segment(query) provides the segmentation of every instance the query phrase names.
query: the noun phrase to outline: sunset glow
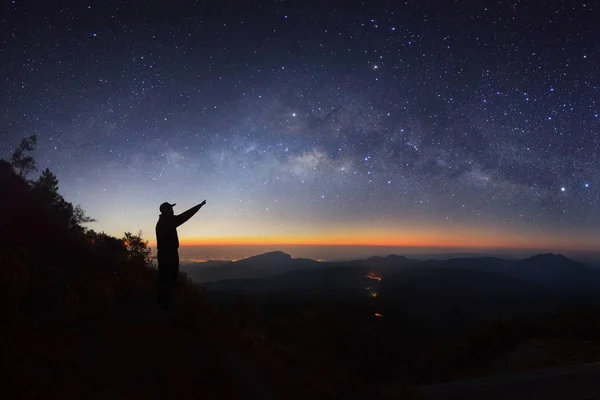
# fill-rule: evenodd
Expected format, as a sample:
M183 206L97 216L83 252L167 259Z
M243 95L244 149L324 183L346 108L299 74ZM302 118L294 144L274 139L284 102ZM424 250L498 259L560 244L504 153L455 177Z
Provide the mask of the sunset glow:
M553 237L549 235L511 232L502 233L497 231L466 229L451 233L449 229L429 232L416 229L410 230L406 233L396 233L383 227L378 230L362 231L356 226L354 232L341 229L337 230L331 229L329 234L302 234L294 235L278 234L259 236L228 236L180 237L181 246L224 245L230 246L243 245L316 245L339 246L372 246L411 247L468 248L498 248L519 249L553 247L568 249L594 249L596 242L595 238L559 237ZM315 232L320 229L315 227ZM151 244L155 243L150 239Z

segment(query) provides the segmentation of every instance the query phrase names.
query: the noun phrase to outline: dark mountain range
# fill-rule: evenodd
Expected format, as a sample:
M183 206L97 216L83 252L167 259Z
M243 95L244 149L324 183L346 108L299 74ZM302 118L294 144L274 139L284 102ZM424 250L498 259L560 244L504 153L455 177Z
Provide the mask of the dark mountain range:
M413 253L409 254L405 254L406 257L414 259L425 260L446 260L456 258L499 258L508 260L512 260L517 259L512 256L506 255L487 253L477 253L463 252L461 253L446 253L424 254Z
M213 265L203 265L199 268L197 264L182 265L181 270L187 273L191 278L200 283L216 281L228 279L243 279L267 277L281 274L292 271L296 269L310 269L322 266L318 261L308 259L292 258L290 255L280 251L275 251L254 256L237 261Z
M516 261L510 261L498 258L459 258L442 261L433 261L429 263L437 266L500 273L543 288L554 291L573 292L581 292L598 291L600 287L600 274L598 270L579 262L570 259L559 254L540 254L524 259Z
M230 291L242 294L271 293L285 293L291 295L314 296L361 295L365 295L365 275L369 269L361 267L331 267L327 268L316 268L291 271L280 275L256 279L233 279L204 283L207 290Z
M358 267L385 268L413 265L420 262L419 260L410 259L406 257L397 255L389 255L384 257L379 256L375 256L365 259L358 259L346 261L326 262L320 263L324 266L331 267L338 267L342 266L349 267Z
M419 268L406 269L383 280L381 292L419 292L425 295L438 296L446 295L472 297L483 297L487 296L502 297L509 297L529 293L535 286L505 274L474 269L470 270L451 267L441 267L423 266Z
M293 258L288 254L280 251L273 251L237 261L215 261L183 265L181 270L187 273L195 280L201 283L225 280L273 277L295 271L340 267L359 267L366 268L383 276L387 276L399 273L398 268L423 267L451 268L457 270L470 270L502 274L532 284L554 289L564 288L569 290L585 288L594 290L600 280L599 270L560 255L550 254L540 254L520 260L511 260L495 257L465 258L453 258L445 260L419 260L397 255L331 262L319 262L311 259Z
M493 257L422 261L394 255L342 262L317 262L310 260L296 260L283 253L268 254L221 266L220 276L242 275L249 276L255 275L254 279L229 279L203 283L208 300L232 310L241 296L254 303L257 310L285 315L284 306L290 307L294 304L343 304L350 309L366 307L383 316L385 321L403 321L407 325L444 335L459 335L476 321L480 321L527 315L539 315L557 307L600 305L600 271L559 255L545 254L513 261ZM255 263L267 261L262 267ZM284 267L279 269L277 262Z
M412 304L414 309L429 308L445 309L449 307L478 310L498 308L499 303L503 306L525 303L557 294L588 296L600 293L600 271L560 255L542 254L516 261L493 257L475 258L455 258L447 260L417 260L395 255L338 262L321 262L305 259L296 259L282 252L272 252L234 262L188 271L192 278L203 283L208 291L233 292L240 294L279 293L302 296L367 296L377 290L379 296ZM377 278L368 278L369 273Z
M407 258L403 256L391 255L384 257L375 256L370 258L336 262L321 262L309 259L293 258L288 254L280 251L274 251L236 261L193 263L181 266L181 270L187 273L191 278L200 283L213 282L223 280L233 280L270 277L287 273L293 271L305 271L315 269L342 267L360 267L369 268L383 275L394 273L399 266L414 266L419 265L421 261Z

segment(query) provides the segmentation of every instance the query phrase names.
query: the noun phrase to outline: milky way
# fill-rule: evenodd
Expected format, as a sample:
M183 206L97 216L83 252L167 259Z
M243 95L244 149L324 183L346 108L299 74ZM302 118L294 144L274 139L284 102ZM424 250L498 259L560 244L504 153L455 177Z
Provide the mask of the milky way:
M206 209L179 230L184 242L287 241L301 243L406 243L517 246L541 243L592 248L599 238L600 156L600 30L595 19L600 9L595 3L543 2L367 2L366 6L343 1L313 6L308 1L216 2L208 7L199 2L151 2L147 7L119 2L73 2L68 5L14 1L2 5L0 155L5 159L24 136L38 134L37 162L40 168L48 167L58 175L62 193L99 221L90 227L117 235L141 229L151 241L160 202L177 202L176 213L207 199Z

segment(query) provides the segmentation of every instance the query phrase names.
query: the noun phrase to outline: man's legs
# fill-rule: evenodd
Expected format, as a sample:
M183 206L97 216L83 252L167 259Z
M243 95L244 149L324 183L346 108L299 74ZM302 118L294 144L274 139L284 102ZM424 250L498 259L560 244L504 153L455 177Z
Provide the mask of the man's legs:
M171 265L168 273L169 275L169 282L167 296L167 305L168 309L173 308L175 299L175 292L176 294L178 276L179 268L178 260Z
M169 278L168 277L169 267L168 258L164 254L164 252L158 251L157 257L158 265L158 270L157 293L157 304L164 307L166 305L167 301L166 297L167 293L168 283Z
M162 298L162 305L167 309L171 309L173 306L174 296L176 289L177 285L177 281L179 269L179 259L177 250L169 252L166 258L168 261L163 273L163 282L164 282ZM159 279L160 277L160 271L159 273Z

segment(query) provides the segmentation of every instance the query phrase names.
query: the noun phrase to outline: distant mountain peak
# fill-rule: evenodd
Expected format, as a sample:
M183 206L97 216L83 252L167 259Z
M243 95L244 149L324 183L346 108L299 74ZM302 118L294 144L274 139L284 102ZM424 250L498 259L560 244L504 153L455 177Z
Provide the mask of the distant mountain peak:
M274 256L280 257L291 258L291 255L286 253L282 251L270 251L272 252L268 252L261 254L264 256L270 256L276 257Z
M368 261L379 260L403 260L407 259L407 257L399 255L393 254L389 254L391 255L383 256L374 256L370 257L367 259Z
M565 256L561 254L545 253L540 253L525 259L523 260L538 261L555 261L553 262L560 261L567 261L572 262L574 261Z
M249 257L240 261L249 260L254 260L252 261L261 260L268 260L274 262L286 262L292 259L291 255L287 254L282 251L271 251L273 252L268 252L261 254Z
M405 256L395 254L391 254L387 256L384 258L391 259L409 259Z
M546 253L544 254L538 254L528 258L521 260L521 264L524 265L536 268L542 268L546 270L550 268L575 271L574 270L584 271L588 269L588 267L577 261L571 259L561 254Z

